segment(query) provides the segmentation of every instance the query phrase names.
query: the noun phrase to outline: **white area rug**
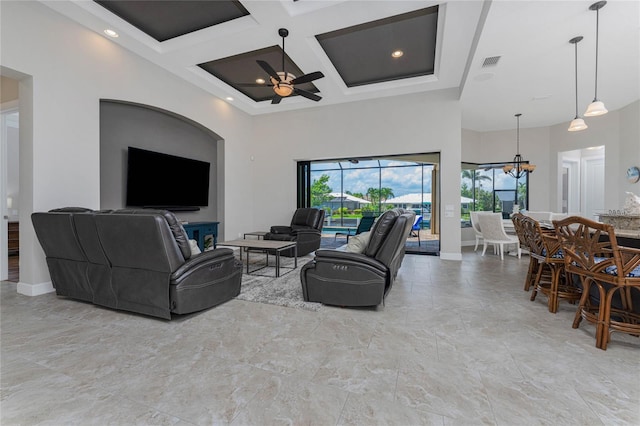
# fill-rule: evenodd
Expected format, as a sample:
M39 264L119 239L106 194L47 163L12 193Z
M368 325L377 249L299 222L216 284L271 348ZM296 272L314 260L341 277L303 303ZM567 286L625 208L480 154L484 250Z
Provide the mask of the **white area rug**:
M320 311L324 305L313 302L304 302L300 277L301 266L314 259L312 254L298 258L298 267L294 270L286 269L293 266L293 258L281 258L281 276L275 279L275 260L274 256L269 256L270 267L259 270L251 274L246 274L246 259L243 259L243 266L245 272L242 277L241 293L237 297L237 299L314 311ZM252 271L266 261L262 255L252 254L250 266Z

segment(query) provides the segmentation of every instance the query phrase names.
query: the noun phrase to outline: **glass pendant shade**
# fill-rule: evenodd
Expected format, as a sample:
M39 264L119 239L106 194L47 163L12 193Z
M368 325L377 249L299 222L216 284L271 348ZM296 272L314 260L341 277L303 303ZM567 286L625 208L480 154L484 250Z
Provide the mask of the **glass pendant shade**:
M579 117L578 112L578 74L577 45L583 38L582 36L573 37L569 42L574 45L575 51L575 116L574 120L572 120L568 129L571 132L580 131L588 128L588 127L582 118Z
M568 131L572 132L579 131L583 130L588 128L588 127L582 118L576 117L575 119L571 121Z
M603 115L607 113L608 111L605 107L603 102L595 100L588 106L588 107L585 113L584 112L584 116L591 117Z
M605 107L603 102L602 102L597 99L598 77L598 56L599 34L599 10L606 5L607 1L598 1L590 6L590 10L596 10L596 37L595 64L595 93L593 101L587 108L586 112L583 115L587 117L591 117L600 116L605 114L609 112Z

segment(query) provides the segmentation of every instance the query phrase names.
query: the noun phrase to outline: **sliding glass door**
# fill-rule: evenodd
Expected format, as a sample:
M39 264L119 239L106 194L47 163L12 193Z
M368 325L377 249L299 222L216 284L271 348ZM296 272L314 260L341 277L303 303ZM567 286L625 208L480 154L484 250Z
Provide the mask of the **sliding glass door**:
M431 211L438 205L434 181L438 171L439 153L340 159L304 162L298 163L298 205L325 209L325 219L323 241L323 247L330 247L345 244L347 240L342 235L356 233L362 217L377 217L384 211L398 207L413 210L419 219L407 240L406 248L408 253L439 254L439 229ZM303 195L308 193L308 202Z

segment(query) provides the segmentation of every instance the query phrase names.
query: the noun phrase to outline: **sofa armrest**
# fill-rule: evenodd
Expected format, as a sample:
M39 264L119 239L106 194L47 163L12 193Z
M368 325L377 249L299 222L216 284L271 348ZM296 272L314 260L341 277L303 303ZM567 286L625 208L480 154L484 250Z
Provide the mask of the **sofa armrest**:
M374 258L369 257L363 254L343 251L339 250L320 249L315 252L315 261L318 262L324 261L329 262L343 262L353 264L362 264L379 270L382 272L388 271L388 267Z
M172 273L172 279L179 279L184 274L190 270L196 269L203 265L217 262L226 258L233 259L234 257L233 250L229 248L217 248L217 249L206 251L192 257L178 268L177 270Z
M297 229L294 229L290 232L294 235L299 235L297 236L304 235L309 235L320 236L321 234L322 233L318 230L313 228L301 228Z
M293 229L289 226L272 226L270 229L270 233L277 234L291 234Z

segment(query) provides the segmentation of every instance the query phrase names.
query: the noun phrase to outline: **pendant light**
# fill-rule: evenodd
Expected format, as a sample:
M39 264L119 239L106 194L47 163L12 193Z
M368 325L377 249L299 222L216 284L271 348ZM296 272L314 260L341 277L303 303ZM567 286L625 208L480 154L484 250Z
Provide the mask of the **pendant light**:
M506 164L502 169L505 174L509 174L516 179L520 179L522 177L527 173L533 173L536 167L535 165L525 162L519 152L519 119L522 114L519 113L514 115L517 119L517 151L512 163L510 164Z
M578 64L577 59L577 43L581 41L583 38L582 36L578 36L573 38L568 42L574 44L575 48L575 102L575 108L576 114L575 118L571 122L568 131L572 132L575 131L580 131L588 128L588 127L582 118L579 117L578 112L578 89L577 74L578 76L577 68Z
M606 5L607 1L598 1L590 6L589 9L596 11L596 48L595 59L596 57L595 66L595 93L593 102L589 105L584 115L588 117L598 116L606 114L608 111L605 107L603 103L597 99L598 65L598 52L599 30L599 10Z

